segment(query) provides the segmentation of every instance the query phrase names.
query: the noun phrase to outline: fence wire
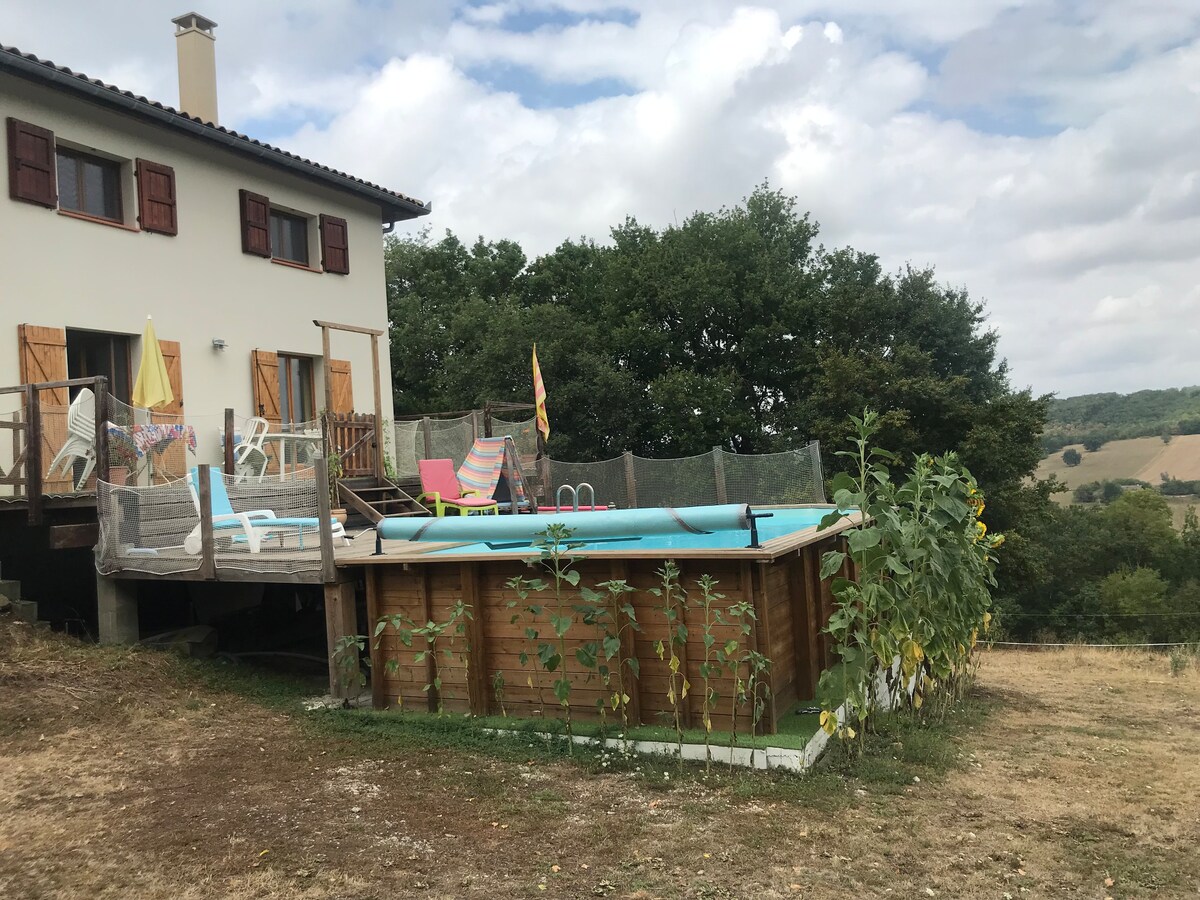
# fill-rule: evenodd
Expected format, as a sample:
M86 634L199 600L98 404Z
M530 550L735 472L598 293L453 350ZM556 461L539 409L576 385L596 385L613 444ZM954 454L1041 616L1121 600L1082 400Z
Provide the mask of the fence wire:
M217 570L296 573L318 571L321 566L320 541L318 526L318 491L324 488L315 479L315 469L311 467L250 480L212 472L215 565ZM116 574L125 571L164 575L198 571L202 564L198 492L185 478L160 484L145 486L100 482L97 486L97 504L100 532L96 550L97 569L103 574Z

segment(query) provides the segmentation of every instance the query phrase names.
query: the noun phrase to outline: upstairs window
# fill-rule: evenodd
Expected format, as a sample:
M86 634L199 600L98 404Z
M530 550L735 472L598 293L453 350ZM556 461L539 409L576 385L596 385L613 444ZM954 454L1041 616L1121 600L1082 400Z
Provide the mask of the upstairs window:
M274 258L307 266L309 262L308 237L309 222L307 218L274 209L270 209L271 251Z
M350 270L347 219L325 214L313 215L273 204L267 196L241 189L239 195L242 252L311 271L347 275Z
M123 222L123 214L121 190L121 167L120 163L59 146L56 151L59 208L118 223Z

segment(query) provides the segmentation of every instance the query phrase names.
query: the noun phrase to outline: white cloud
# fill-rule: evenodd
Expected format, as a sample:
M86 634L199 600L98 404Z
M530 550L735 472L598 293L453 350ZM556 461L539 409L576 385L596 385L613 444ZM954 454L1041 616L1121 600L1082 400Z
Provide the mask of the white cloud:
M1200 161L1200 5L1146 0L1077 4L1059 0L743 0L506 0L456 9L451 3L299 0L284 15L276 5L209 0L201 11L217 19L222 118L230 125L310 120L255 136L434 202L433 228L518 239L535 253L582 233L601 239L629 213L657 227L738 200L768 176L822 222L824 243L878 252L887 266L935 264L942 279L986 300L1017 384L1066 393L1200 383ZM123 0L100 9L80 1L31 8L18 0L0 0L6 42L169 102L176 96L170 16L153 0ZM629 94L537 110L503 87L512 68L546 84L572 87L610 78L629 86ZM532 31L510 31L514 15L552 13Z

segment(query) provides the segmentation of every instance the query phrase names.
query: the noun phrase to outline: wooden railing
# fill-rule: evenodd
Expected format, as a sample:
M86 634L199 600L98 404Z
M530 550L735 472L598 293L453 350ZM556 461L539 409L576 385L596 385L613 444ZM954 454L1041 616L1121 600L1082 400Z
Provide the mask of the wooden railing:
M370 414L329 414L326 420L327 443L331 454L338 454L342 477L353 477L370 476L376 474L376 459L377 447L375 417Z
M30 525L40 524L43 518L47 461L44 457L46 420L42 410L41 394L46 391L59 391L77 387L89 387L95 395L95 427L96 479L108 480L109 459L106 423L109 417L108 378L100 376L20 385L0 388L0 395L22 394L23 414L19 420L0 422L0 429L11 432L12 459L9 469L0 473L0 485L12 486L15 496L26 500Z

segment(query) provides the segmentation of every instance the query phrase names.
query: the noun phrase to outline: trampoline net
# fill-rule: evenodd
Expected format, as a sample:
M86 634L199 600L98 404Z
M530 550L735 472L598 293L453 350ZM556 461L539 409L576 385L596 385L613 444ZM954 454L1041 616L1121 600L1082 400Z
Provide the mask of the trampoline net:
M212 472L215 513L223 511L222 489L234 514L250 514L251 533L236 516L214 516L214 562L217 570L296 573L318 571L321 566L320 539L317 523L319 486L312 466L297 471L257 478L240 478ZM96 551L97 569L106 575L126 571L166 575L200 570L203 563L197 500L185 479L146 486L100 482L97 487L97 506L100 531ZM288 520L277 526L270 525L270 518Z

